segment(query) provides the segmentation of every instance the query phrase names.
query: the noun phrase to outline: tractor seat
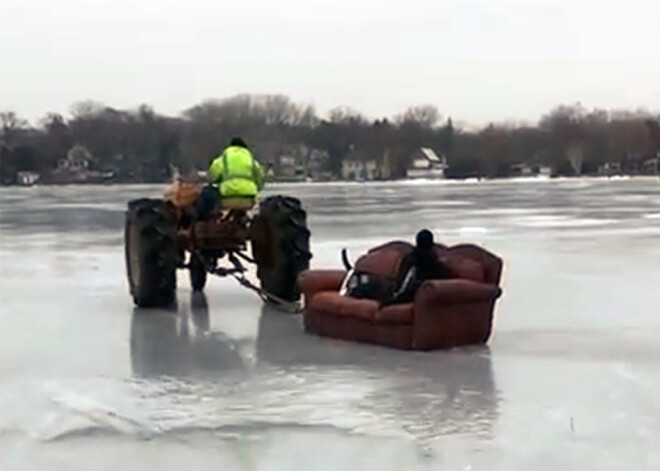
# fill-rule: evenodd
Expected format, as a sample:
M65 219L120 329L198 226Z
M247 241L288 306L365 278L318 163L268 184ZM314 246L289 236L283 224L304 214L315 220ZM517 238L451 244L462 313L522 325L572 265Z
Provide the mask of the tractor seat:
M222 198L220 206L223 209L229 210L246 211L250 210L255 204L257 198L251 197L232 197L228 198Z

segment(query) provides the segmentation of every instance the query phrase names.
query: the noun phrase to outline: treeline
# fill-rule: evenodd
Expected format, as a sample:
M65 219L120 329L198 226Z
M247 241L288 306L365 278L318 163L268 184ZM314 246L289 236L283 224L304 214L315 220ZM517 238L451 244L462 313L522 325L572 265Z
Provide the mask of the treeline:
M79 103L73 107L69 116L48 113L35 127L12 112L0 112L0 183L14 184L18 172L37 172L46 180L74 146L82 146L90 157L90 168L112 173L114 180L122 182L160 182L169 180L173 166L187 172L206 169L210 160L235 136L244 136L260 160L277 168L279 156L288 155L304 161L314 149L324 155L323 165L328 174L339 176L344 159L373 160L387 169L392 178L403 177L414 152L422 146L429 147L446 156L449 166L447 177L497 177L510 175L516 164L551 167L557 175L593 174L605 163L618 163L625 169L627 163L653 158L660 150L660 115L642 111L620 111L588 110L579 105L559 106L544 116L534 125L492 124L478 130L461 129L431 105L413 107L395 117L371 120L359 112L346 108L333 109L326 117L320 117L312 106L299 104L282 95L255 96L239 95L228 99L204 101L175 117L161 115L145 104L135 110L119 110L94 102Z

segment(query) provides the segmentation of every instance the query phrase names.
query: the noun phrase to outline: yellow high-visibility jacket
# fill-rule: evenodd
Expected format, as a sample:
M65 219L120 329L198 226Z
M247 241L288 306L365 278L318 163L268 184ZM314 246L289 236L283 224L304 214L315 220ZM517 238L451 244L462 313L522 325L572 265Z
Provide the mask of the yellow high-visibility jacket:
M213 160L208 171L208 178L211 183L220 185L220 193L222 197L255 197L263 187L264 183L264 176L262 168L249 150L238 146L231 146L224 150L222 154Z

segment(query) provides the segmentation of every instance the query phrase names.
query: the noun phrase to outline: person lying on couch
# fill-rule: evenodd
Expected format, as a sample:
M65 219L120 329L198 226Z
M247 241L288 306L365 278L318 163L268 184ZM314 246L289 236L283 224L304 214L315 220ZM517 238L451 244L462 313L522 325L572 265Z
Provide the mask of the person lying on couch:
M398 303L405 303L413 300L416 292L423 282L430 279L447 279L455 276L449 267L442 263L438 258L434 248L433 234L429 230L425 229L418 232L416 236L416 245L410 253L405 256L401 264L402 269L395 283L382 277L375 276L371 274L359 273L348 266L349 271L342 284L341 294L357 298L373 299L379 301L384 305Z

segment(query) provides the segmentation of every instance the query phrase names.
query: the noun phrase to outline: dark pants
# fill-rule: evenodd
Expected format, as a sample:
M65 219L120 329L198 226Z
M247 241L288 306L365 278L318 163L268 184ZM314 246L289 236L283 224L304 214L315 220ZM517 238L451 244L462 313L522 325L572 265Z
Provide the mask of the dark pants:
M207 185L202 190L197 200L196 205L197 220L204 220L208 218L220 200L220 196L219 189L211 185Z

